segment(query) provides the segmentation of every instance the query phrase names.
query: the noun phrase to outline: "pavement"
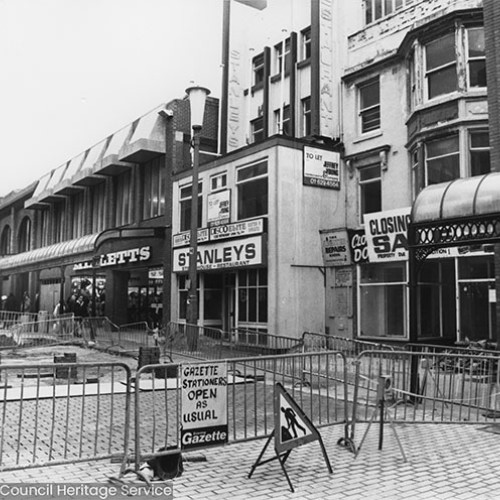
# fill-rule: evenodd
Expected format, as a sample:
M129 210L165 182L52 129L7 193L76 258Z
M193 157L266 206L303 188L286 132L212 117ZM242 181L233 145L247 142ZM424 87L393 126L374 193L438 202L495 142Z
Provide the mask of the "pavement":
M357 456L347 449L337 444L338 439L343 436L344 428L338 425L320 428L320 432L333 469L330 475L324 460L319 442L308 443L292 450L285 467L296 492L291 492L277 460L258 466L249 480L248 474L267 441L262 439L191 452L184 454L184 474L173 483L173 499L188 500L230 499L234 500L297 499L369 499L399 500L448 499L467 500L500 499L500 424L398 424L393 427L385 423L383 445L379 451L379 422L374 422L367 432L367 424L357 424L354 442L358 447L366 431L366 438ZM119 475L120 464L106 460L77 463L0 472L0 484L17 483L108 483L110 477ZM140 484L134 474L128 474L122 479L136 485ZM263 459L273 457L273 447L269 446ZM399 438L406 462L396 439Z

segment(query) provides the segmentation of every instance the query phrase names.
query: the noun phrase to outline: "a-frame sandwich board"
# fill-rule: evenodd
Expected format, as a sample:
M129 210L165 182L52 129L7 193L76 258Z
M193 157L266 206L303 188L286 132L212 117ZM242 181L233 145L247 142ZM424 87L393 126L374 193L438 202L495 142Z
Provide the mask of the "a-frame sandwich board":
M248 476L249 479L257 467L272 461L278 460L288 482L291 491L294 492L294 489L285 467L285 463L292 450L297 447L315 441L319 441L324 458L330 474L333 472L322 438L317 429L309 418L295 401L288 393L281 383L276 383L274 393L274 428L259 456L253 466ZM265 460L261 460L263 456L273 437L274 443L275 456Z

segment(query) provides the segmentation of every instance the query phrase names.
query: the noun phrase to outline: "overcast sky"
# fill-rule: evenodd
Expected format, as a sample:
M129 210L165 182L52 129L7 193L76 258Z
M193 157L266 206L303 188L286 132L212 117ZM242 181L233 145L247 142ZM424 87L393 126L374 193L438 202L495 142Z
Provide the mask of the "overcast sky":
M222 10L222 0L0 0L0 147L2 155L0 162L0 198L15 189L24 187L163 102L182 96L192 80L211 89L213 97L220 97Z

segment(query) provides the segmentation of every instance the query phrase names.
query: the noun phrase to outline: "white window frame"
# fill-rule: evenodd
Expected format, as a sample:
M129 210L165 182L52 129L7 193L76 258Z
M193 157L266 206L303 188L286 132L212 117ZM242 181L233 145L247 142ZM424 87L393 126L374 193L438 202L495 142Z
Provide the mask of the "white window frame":
M358 100L358 115L359 131L361 135L373 133L381 129L381 94L380 78L378 75L377 77L371 78L358 84L357 86ZM362 93L364 89L373 85L378 84L378 103L362 108ZM364 130L364 117L369 113L373 112L378 110L378 124L374 127L369 128L369 130Z
M465 27L466 35L466 44L465 53L467 72L467 86L468 90L475 89L482 90L486 89L486 85L484 86L472 86L470 80L470 63L476 61L484 61L486 67L486 55L479 57L470 57L469 52L469 35L471 31L476 30L482 30L484 35L484 26L475 26L473 27Z

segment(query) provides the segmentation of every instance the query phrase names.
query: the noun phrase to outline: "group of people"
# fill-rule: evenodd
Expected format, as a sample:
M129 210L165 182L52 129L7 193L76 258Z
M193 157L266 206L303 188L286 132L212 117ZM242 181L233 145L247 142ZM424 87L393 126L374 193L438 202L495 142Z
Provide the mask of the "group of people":
M30 297L27 291L25 291L20 301L15 295L11 291L8 296L2 296L2 300L1 309L6 311L17 312L32 312L32 302Z

